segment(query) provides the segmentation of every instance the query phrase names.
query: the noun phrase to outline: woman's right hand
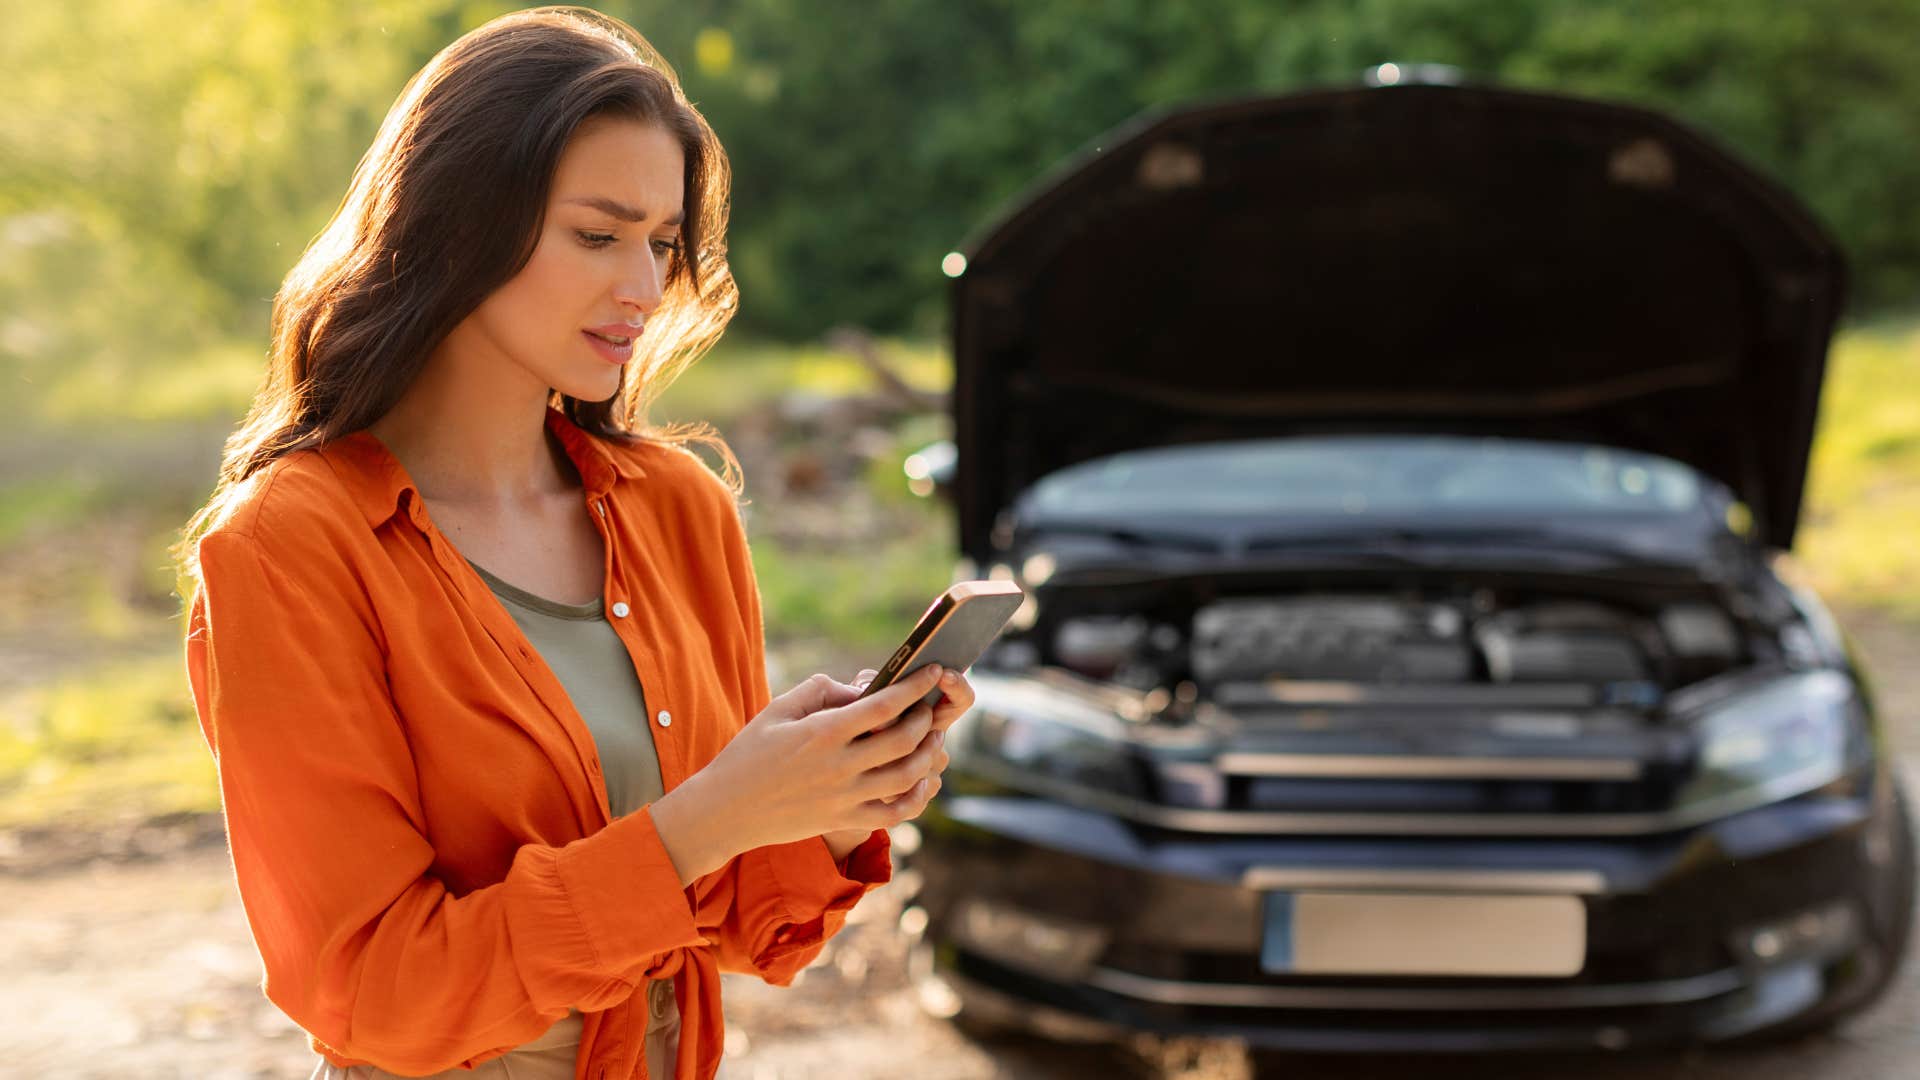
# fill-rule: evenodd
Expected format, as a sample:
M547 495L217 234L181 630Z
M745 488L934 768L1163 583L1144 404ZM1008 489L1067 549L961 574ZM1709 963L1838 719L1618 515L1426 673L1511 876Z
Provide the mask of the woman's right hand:
M904 800L894 805L882 801L912 787L942 751L940 737L930 734L934 710L919 701L935 688L940 672L930 664L869 697L841 705L846 689L826 675L815 675L768 703L709 764L649 806L654 824L685 885L746 850L838 831L885 828L918 812Z

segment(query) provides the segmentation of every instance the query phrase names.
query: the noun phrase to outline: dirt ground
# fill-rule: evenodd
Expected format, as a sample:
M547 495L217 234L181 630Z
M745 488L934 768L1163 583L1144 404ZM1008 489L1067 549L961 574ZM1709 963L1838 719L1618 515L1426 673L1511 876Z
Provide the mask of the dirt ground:
M188 816L105 833L16 832L0 838L0 1077L185 1078L200 1080L308 1076L313 1060L302 1033L259 993L259 965L234 888L218 818ZM913 1076L918 1080L1050 1080L1094 1076L1231 1080L1260 1076L1357 1078L1378 1076L1469 1077L1669 1078L1691 1080L1895 1080L1920 1074L1920 964L1907 964L1895 993L1835 1034L1762 1051L1581 1058L1332 1060L1295 1057L1250 1059L1230 1045L1072 1047L1022 1040L977 1044L923 1010L898 924L900 891L891 885L872 894L817 964L787 991L728 975L726 1080L791 1080ZM1858 612L1844 617L1878 679L1882 709L1914 790L1920 793L1920 627Z

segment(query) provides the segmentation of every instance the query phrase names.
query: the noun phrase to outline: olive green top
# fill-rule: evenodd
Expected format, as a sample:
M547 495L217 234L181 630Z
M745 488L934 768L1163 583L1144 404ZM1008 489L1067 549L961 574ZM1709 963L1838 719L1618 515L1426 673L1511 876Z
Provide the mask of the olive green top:
M500 579L468 560L515 620L562 685L591 732L598 751L612 817L619 818L659 798L665 792L642 687L628 651L602 613L604 601L597 598L585 606L561 603L532 594Z

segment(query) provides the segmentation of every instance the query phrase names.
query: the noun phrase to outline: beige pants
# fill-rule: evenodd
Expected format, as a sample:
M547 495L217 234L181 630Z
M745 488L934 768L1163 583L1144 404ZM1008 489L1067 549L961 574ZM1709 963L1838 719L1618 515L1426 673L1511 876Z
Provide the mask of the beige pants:
M470 1070L456 1068L433 1074L425 1080L573 1080L583 1021L578 1011L571 1011L544 1034L499 1057L485 1061ZM651 980L647 986L648 1026L644 1047L645 1063L649 1078L656 1079L673 1076L673 1063L679 1040L680 1020L671 980ZM342 1068L321 1057L309 1080L405 1080L399 1076L366 1064Z

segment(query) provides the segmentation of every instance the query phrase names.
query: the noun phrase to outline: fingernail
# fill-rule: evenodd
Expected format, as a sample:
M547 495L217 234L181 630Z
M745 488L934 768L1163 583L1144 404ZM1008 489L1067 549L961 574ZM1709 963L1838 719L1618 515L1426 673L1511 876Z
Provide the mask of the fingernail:
M959 677L957 672L952 670L945 670L941 677L941 682L948 685L952 685L957 684Z

